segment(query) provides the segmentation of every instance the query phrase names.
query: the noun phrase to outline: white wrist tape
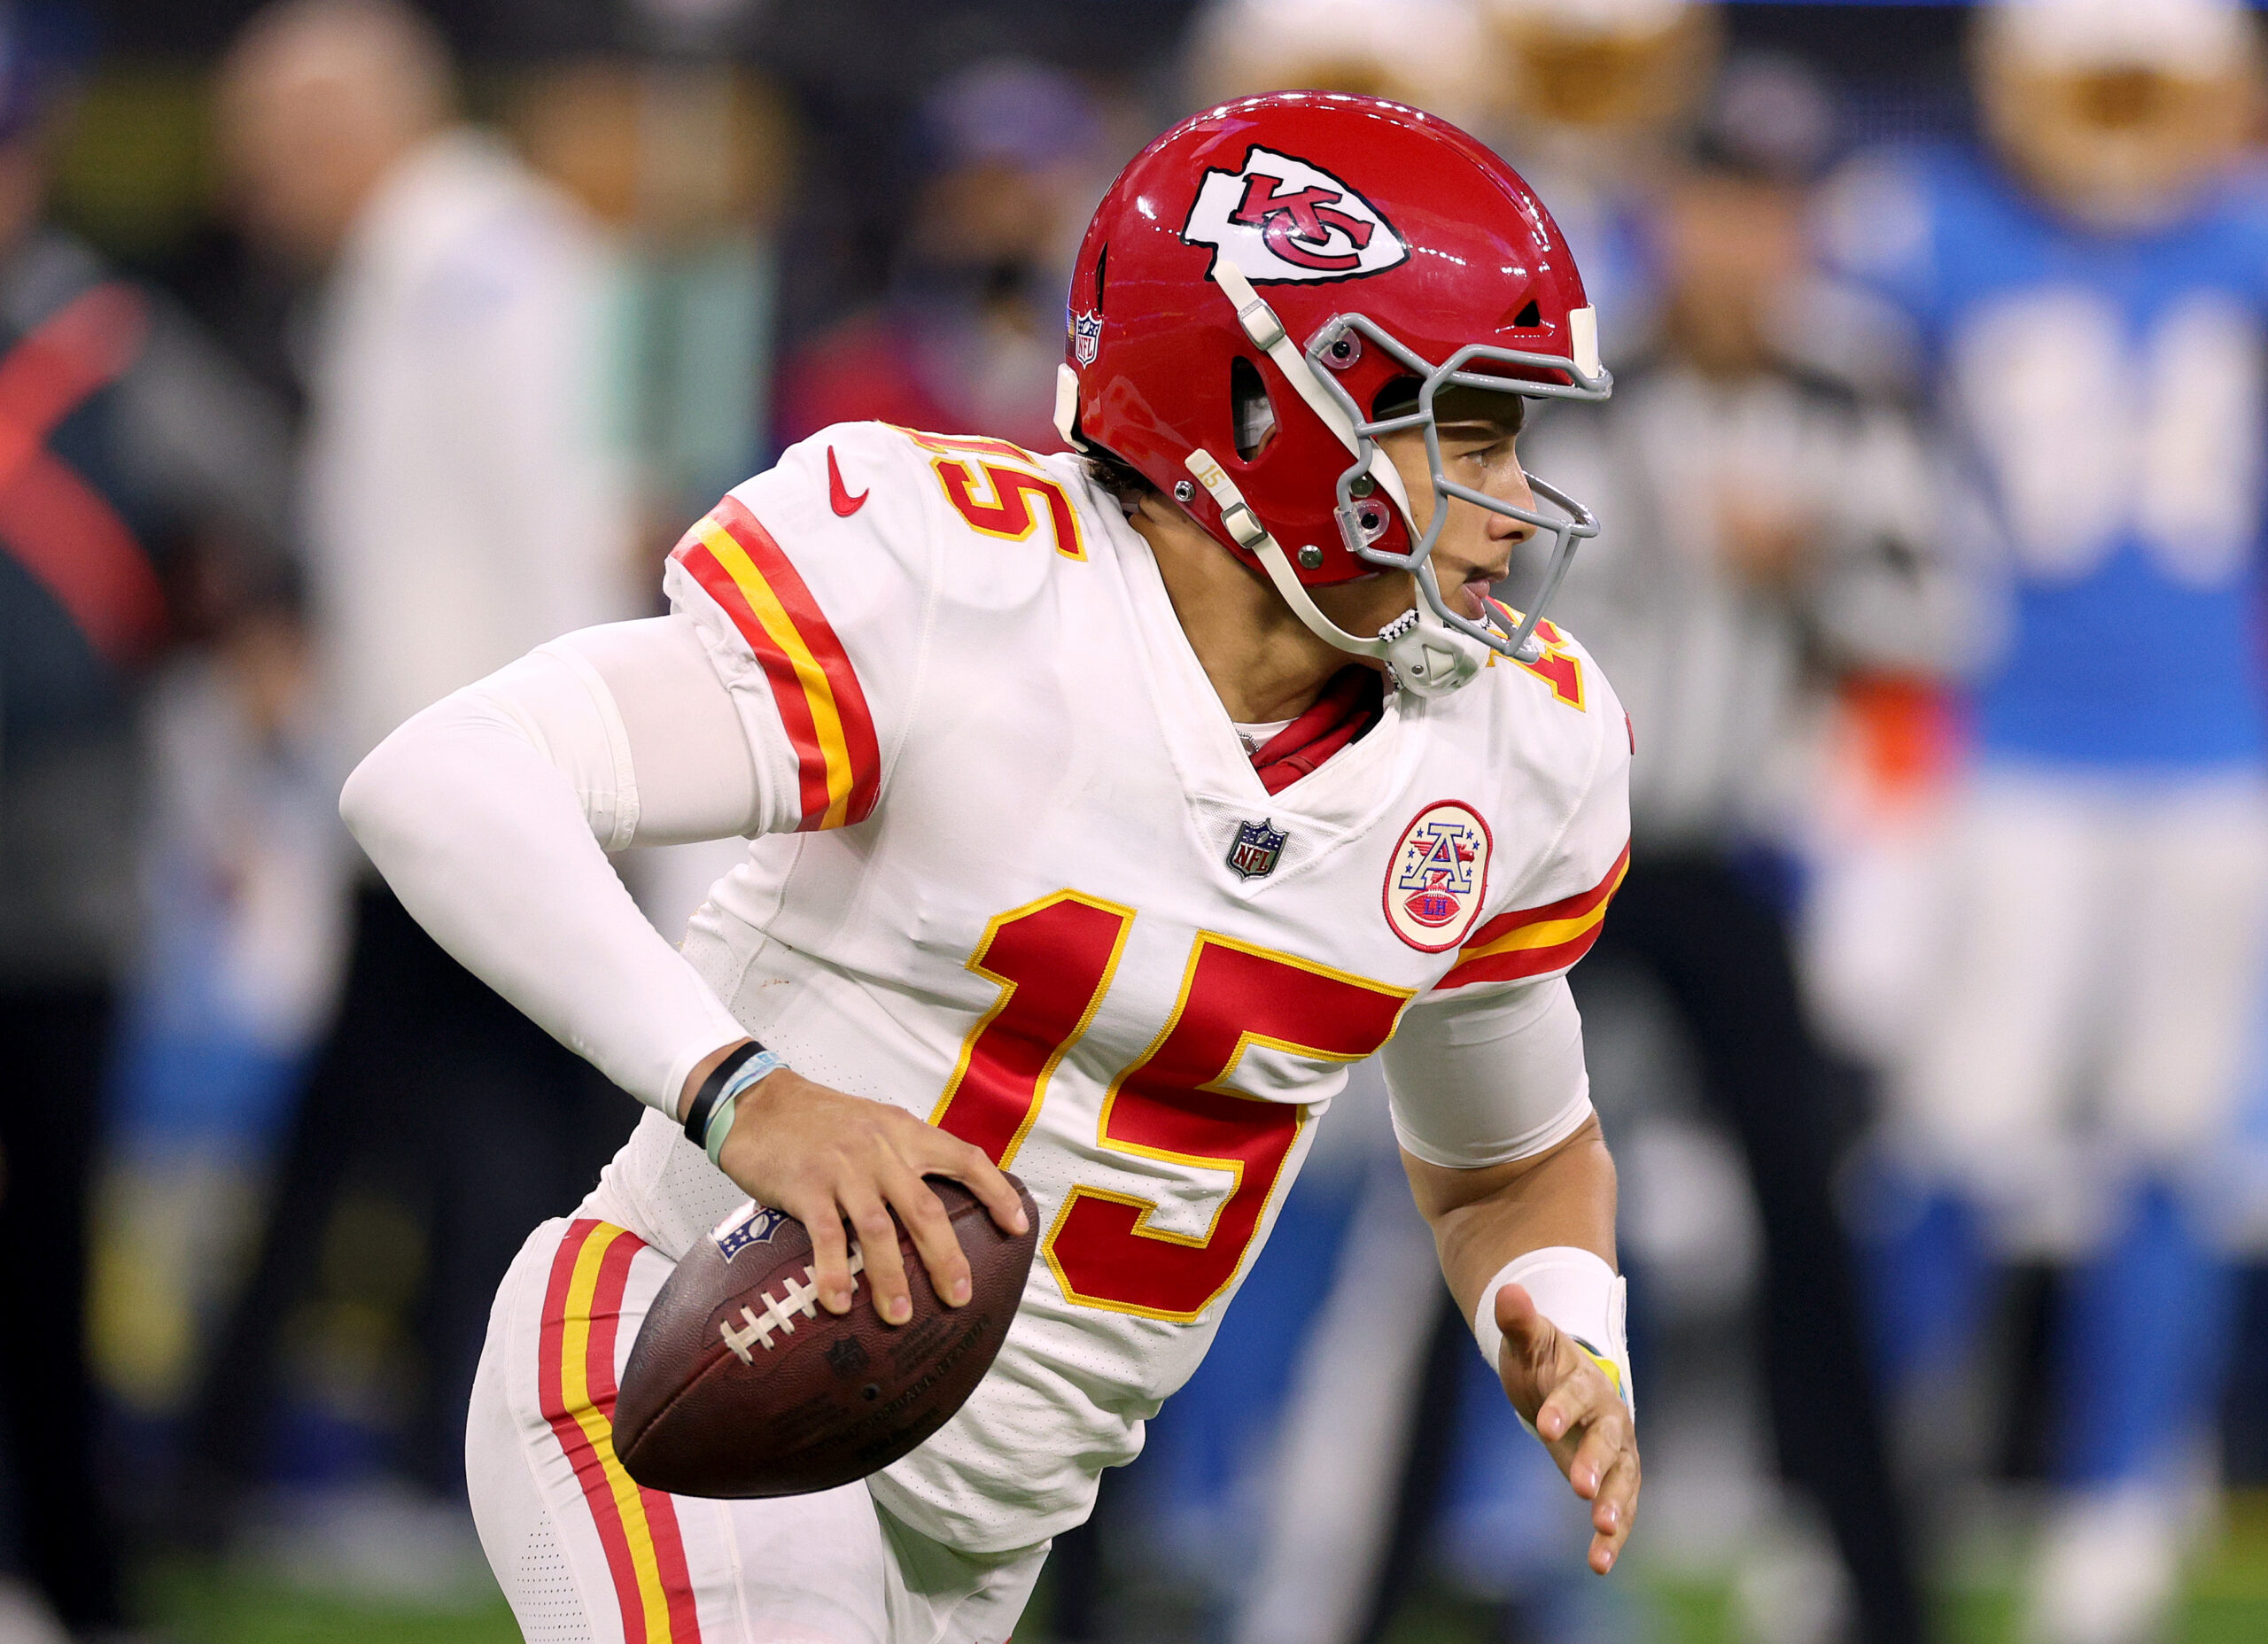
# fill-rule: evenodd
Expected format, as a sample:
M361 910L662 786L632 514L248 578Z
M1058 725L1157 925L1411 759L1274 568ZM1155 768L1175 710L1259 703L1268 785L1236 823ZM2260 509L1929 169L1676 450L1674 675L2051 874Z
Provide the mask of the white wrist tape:
M1626 1324L1626 1282L1596 1253L1577 1247L1556 1246L1528 1252L1506 1265L1485 1285L1472 1322L1475 1337L1492 1370L1498 1370L1503 1337L1495 1319L1496 1293L1508 1284L1518 1283L1527 1291L1539 1313L1598 1362L1635 1412Z

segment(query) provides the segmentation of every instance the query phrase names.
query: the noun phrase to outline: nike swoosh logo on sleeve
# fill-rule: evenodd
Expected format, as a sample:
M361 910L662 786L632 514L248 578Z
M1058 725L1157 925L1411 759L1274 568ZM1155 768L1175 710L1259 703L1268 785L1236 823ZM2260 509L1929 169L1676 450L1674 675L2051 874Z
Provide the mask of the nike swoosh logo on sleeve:
M847 518L859 510L869 498L872 491L863 491L854 497L848 491L840 469L835 449L830 446L827 449L827 465L832 508L837 516Z

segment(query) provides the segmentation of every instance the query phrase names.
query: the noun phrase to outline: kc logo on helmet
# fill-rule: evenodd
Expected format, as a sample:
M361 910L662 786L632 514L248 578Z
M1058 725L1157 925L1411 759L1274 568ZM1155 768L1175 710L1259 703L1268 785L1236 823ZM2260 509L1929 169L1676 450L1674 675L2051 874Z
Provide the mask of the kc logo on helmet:
M1408 246L1379 210L1340 180L1306 162L1256 146L1248 151L1239 171L1208 170L1181 237L1186 244L1212 245L1253 282L1325 282L1372 275L1408 260Z

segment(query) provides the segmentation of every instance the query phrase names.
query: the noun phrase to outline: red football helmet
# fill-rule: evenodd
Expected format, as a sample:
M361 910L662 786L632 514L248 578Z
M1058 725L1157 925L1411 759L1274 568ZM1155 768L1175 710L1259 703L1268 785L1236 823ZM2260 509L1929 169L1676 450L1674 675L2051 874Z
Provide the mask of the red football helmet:
M1552 218L1519 176L1477 140L1432 115L1376 97L1285 91L1233 102L1187 120L1157 139L1120 174L1091 221L1072 275L1056 421L1074 448L1101 447L1137 469L1229 548L1263 570L1309 628L1345 650L1386 660L1402 686L1433 695L1465 683L1491 650L1534 658L1531 633L1580 540L1597 531L1590 513L1541 480L1530 483L1557 516L1515 508L1446 477L1433 415L1434 396L1450 384L1543 397L1601 399L1611 389L1580 274ZM1541 595L1511 633L1467 618L1446 604L1427 562L1453 497L1524 521L1557 539ZM1416 573L1421 602L1372 639L1348 633L1323 616L1303 585L1342 582L1384 567ZM1375 442L1382 432L1423 429L1435 498L1430 529L1420 538L1397 471Z

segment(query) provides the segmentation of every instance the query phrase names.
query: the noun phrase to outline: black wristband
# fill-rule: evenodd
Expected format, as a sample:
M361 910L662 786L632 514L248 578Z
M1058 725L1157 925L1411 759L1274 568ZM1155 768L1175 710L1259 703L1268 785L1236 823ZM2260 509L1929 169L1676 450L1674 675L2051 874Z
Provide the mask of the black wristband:
M704 1079L686 1112L683 1123L684 1134L696 1147L705 1149L707 1128L713 1111L733 1074L746 1062L763 1052L764 1046L752 1040L730 1051Z

